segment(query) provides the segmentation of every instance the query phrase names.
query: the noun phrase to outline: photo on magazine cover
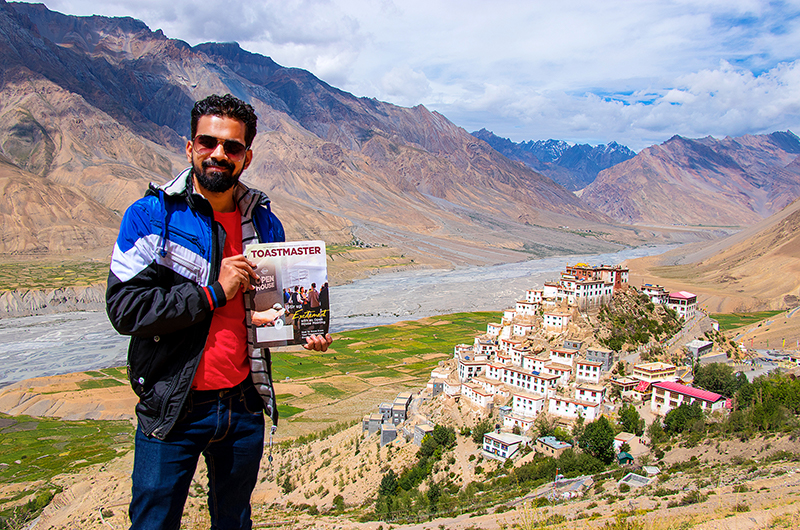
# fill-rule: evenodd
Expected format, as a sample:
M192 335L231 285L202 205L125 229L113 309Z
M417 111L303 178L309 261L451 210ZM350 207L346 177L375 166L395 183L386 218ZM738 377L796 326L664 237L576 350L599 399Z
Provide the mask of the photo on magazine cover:
M257 265L255 271L259 279L246 297L246 305L248 309L248 325L252 331L255 347L271 347L305 343L306 336L328 334L330 319L325 243L321 241L297 241L295 242L271 243L248 245L245 252L247 257Z

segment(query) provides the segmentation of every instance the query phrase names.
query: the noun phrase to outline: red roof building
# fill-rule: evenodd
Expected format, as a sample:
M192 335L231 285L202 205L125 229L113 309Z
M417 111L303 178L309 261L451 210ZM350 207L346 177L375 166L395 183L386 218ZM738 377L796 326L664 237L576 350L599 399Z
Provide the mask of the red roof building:
M651 411L656 414L665 415L671 410L678 407L682 404L690 404L696 401L700 403L702 410L706 412L713 412L719 410L725 410L726 398L716 393L685 385L673 382L664 381L652 384L651 407Z

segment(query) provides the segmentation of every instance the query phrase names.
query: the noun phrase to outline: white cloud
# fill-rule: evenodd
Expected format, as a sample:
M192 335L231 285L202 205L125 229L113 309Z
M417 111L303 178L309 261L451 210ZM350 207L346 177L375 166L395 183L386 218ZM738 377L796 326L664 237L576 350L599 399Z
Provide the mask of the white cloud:
M193 44L210 40L235 40L248 50L270 56L280 64L308 69L330 84L358 95L374 97L404 105L425 104L468 130L484 127L515 140L557 138L597 144L616 140L638 149L673 136L725 136L793 128L800 132L800 66L800 3L796 0L770 2L759 0L564 0L554 3L507 0L502 2L426 0L268 0L257 2L130 0L108 0L101 5L85 0L44 0L51 9L73 14L129 15L141 19L151 27Z
M407 65L403 65L394 67L381 78L380 86L383 92L392 97L392 99L400 105L411 106L415 105L430 95L432 91L430 83L424 73L415 71Z

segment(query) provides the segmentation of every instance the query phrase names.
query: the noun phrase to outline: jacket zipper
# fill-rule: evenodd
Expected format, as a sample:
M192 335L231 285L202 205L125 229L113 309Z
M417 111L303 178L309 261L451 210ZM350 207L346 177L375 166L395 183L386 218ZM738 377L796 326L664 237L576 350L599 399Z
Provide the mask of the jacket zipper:
M211 234L211 262L213 265L210 275L209 281L216 281L219 275L220 264L217 263L218 255L217 246L218 248L216 233L214 229L214 222L213 217L210 218ZM165 409L169 402L169 396L172 396L175 389L180 381L180 377L175 377L166 394L167 398L162 405L159 416L161 420L157 426L151 432L157 436L163 427L170 422L166 419ZM192 369L192 381L199 365L199 360L202 355L201 351ZM187 390L181 398L180 408L184 407L188 392ZM197 241L198 248L205 254L201 242ZM189 234L181 233L185 238L190 239ZM172 419L172 427L177 420L177 417ZM191 236L192 239L200 239L195 236ZM181 230L175 230L176 234ZM208 219L210 219L206 216L201 216ZM190 380L189 386L192 385Z

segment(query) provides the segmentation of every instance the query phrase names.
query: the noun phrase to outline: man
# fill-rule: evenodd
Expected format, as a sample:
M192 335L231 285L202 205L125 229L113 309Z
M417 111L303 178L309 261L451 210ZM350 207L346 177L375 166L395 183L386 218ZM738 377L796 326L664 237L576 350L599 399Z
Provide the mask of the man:
M251 145L256 134L257 118L251 106L230 95L212 96L196 103L191 114L191 137L185 148L190 167L164 186L152 185L144 197L132 205L124 216L112 258L107 291L107 310L111 322L120 333L132 336L128 356L128 373L134 390L139 397L130 513L132 530L179 529L182 511L199 456L203 453L208 468L211 527L218 530L251 529L250 496L255 485L264 443L264 411L276 423L278 417L271 377L270 351L254 349L245 322L244 294L256 277L252 263L241 253L247 243L284 241L284 231L266 196L239 183L239 177L252 161ZM332 340L329 335L309 337L306 348L325 352Z
M311 288L308 292L308 299L309 303L310 311L314 313L319 313L320 309L320 303L319 294L316 288L316 284L312 282Z
M320 289L319 295L319 299L320 305L322 309L329 309L328 281L327 283L326 281Z

